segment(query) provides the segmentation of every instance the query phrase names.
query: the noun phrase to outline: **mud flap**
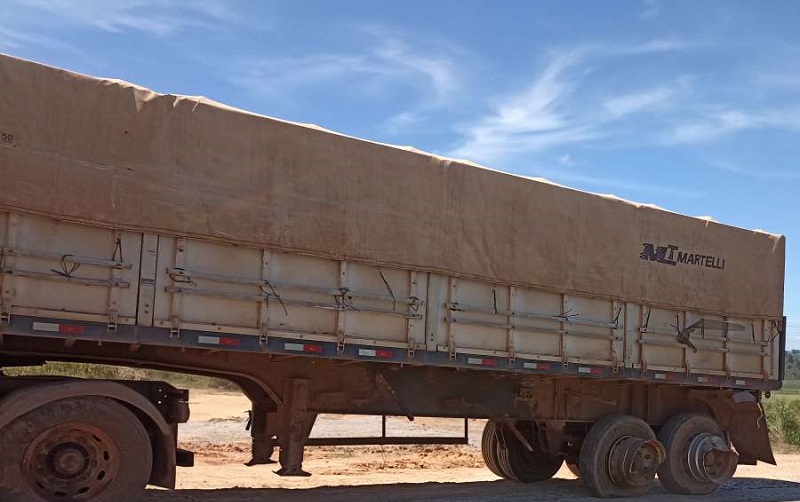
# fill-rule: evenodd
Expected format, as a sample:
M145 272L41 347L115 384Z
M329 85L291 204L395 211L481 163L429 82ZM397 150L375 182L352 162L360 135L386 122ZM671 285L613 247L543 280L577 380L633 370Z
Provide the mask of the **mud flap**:
M776 466L776 462L771 448L765 414L762 406L753 393L742 391L738 392L732 391L723 399L717 399L706 403L712 408L716 420L724 430L728 432L732 443L739 455L739 465L755 465L759 460Z

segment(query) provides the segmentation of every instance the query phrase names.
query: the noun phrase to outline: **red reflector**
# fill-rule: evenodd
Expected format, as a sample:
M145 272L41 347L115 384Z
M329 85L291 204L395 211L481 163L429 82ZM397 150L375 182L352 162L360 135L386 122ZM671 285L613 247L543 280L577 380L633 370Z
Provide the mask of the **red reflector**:
M487 366L493 367L497 366L497 361L494 359L483 359L482 364L482 365Z
M320 345L314 345L306 344L302 347L304 352L315 353L322 353L324 348Z
M67 334L83 334L85 331L85 327L78 325L71 325L59 324L59 332Z
M551 365L548 363L537 363L537 369L547 370L551 369Z
M596 367L595 367L591 369L591 374L598 375L602 374L602 368Z
M219 345L235 347L240 345L240 340L235 338L224 338L224 337L219 339Z
M381 358L392 358L393 356L393 352L388 350L376 350L375 352L375 356Z

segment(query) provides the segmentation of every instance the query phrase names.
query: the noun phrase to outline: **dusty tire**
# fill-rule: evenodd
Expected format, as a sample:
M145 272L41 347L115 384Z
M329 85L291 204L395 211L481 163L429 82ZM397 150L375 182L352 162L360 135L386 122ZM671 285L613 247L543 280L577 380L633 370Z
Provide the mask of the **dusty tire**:
M543 481L550 479L557 473L563 463L563 458L535 448L539 445L533 443L534 451L529 451L508 426L504 432L506 449L500 451L501 468L511 474L512 479L526 483L531 483ZM526 430L526 427L534 427L531 423L518 422L517 427L527 437L533 437L532 431Z
M140 497L152 470L152 451L147 431L137 417L121 404L109 398L93 397L75 397L52 402L27 413L0 430L0 465L4 466L0 479L0 494L3 489L10 491L2 500L43 501L88 500L94 502L131 501Z
M622 415L613 415L604 418L595 423L590 429L583 442L580 453L578 467L582 481L593 496L605 498L641 496L649 490L655 477L655 469L650 473L640 477L641 485L632 486L615 481L612 476L613 466L611 461L612 451L622 440L630 438L651 441L655 441L655 435L651 428L643 421L635 417Z
M724 433L716 422L709 416L695 413L686 413L674 417L661 427L657 438L666 446L667 460L658 468L658 476L662 485L672 493L690 495L699 495L711 493L719 487L719 483L712 481L702 481L693 476L688 465L689 452L691 439L706 432L721 438L725 438Z
M508 460L507 436L512 433L506 429L504 424L489 420L484 430L487 441L487 448L483 449L485 462L492 472L501 477L508 480L519 481L511 470Z
M491 472L500 477L506 478L508 477L500 468L498 462L499 447L500 447L497 435L496 423L492 420L488 420L483 431L481 445L482 456L487 467Z

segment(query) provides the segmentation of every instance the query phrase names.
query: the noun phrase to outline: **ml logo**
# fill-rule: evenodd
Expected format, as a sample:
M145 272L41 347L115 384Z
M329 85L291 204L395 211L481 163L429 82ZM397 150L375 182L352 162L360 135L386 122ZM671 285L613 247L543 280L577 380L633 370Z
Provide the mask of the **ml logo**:
M640 259L647 261L651 261L673 266L682 265L692 265L702 267L724 270L725 266L725 259L711 255L682 251L679 246L671 244L663 245L655 245L651 243L643 243L643 248L640 254Z

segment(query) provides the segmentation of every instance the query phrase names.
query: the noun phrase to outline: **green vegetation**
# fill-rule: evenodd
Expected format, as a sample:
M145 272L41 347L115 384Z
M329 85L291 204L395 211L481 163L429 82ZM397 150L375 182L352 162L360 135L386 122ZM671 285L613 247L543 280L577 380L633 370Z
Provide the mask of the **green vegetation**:
M786 351L786 378L780 391L773 393L773 397L763 401L767 421L770 431L770 436L774 445L778 448L789 446L795 448L800 447L800 350Z
M794 380L798 385L800 391L800 350L796 350L786 351L786 380Z
M772 442L777 448L784 444L793 447L800 447L800 400L796 399L788 399L780 397L774 397L764 401L764 408Z
M167 382L177 387L190 388L205 388L236 391L240 390L236 385L226 380L220 379L172 372L115 366L108 365L58 362L49 362L42 366L35 366L11 368L4 368L3 373L9 376L58 375L81 378L132 380L158 380Z

